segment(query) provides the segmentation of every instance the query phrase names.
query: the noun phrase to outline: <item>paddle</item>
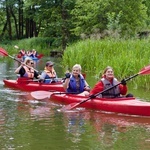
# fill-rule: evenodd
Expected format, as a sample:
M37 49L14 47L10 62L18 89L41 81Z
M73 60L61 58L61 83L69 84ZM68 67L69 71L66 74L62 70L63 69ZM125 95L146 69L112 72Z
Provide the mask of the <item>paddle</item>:
M119 83L113 86L98 93L94 95L93 95L90 97L78 103L72 103L68 105L65 106L62 110L64 111L69 109L70 110L86 102L91 99L92 99L101 94L112 89L121 84L121 82L119 82ZM141 69L140 72L134 75L129 77L129 78L123 80L127 81L139 75L145 75L150 74L150 65L148 66L147 66Z
M7 56L19 62L19 63L23 64L27 67L32 69L37 72L39 72L39 71L25 64L21 61L10 55L5 51L7 50L4 50L4 49L0 47L0 55L3 56Z
M54 92L46 91L35 91L30 93L33 98L40 100L48 98L51 98L49 97L53 94L77 94L79 93L71 92L72 93L64 92L56 92L52 91Z

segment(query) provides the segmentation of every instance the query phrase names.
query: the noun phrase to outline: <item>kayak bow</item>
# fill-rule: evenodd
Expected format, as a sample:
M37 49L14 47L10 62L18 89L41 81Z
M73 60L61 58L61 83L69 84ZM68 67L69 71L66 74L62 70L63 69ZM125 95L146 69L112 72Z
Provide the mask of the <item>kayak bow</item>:
M6 80L8 79L3 80L5 86L12 88L18 89L24 91L37 91L41 90L48 91L57 91L64 92L64 90L63 86L61 82L52 83L46 84L38 82L39 81L24 80L20 78L21 79L17 78L20 80Z

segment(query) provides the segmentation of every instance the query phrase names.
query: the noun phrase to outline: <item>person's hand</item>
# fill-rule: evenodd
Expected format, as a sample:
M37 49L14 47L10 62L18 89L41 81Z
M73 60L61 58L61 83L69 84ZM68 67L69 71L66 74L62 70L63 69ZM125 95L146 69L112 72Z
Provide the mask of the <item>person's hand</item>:
M66 73L65 76L66 78L70 78L71 74L70 73Z
M90 86L87 86L83 89L86 91L90 91Z
M121 83L122 85L126 85L126 82L124 78L122 81L121 79Z

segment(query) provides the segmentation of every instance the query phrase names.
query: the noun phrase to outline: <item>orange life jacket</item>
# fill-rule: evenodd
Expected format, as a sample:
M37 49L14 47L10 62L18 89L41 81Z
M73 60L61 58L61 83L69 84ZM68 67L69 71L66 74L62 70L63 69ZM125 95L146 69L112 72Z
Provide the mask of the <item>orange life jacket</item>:
M34 70L32 69L27 68L29 67L23 66L25 70L26 74L25 72L24 77L27 77L33 79L34 77Z

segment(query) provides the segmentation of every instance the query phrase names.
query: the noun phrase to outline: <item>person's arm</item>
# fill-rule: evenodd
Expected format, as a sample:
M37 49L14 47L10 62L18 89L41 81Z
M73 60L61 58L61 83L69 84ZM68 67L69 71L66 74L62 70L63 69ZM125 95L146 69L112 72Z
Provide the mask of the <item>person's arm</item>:
M26 72L24 68L25 67L21 67L18 73L16 74L20 74L20 77L23 77Z
M44 81L46 76L46 72L44 70L40 76L40 80L43 80Z
M14 73L19 74L20 69L24 66L20 65L15 71Z
M96 84L92 90L90 91L90 95L96 94L103 91L104 90L103 83L101 81L97 83Z
M39 80L40 76L35 70L34 72L34 76L37 80L38 78Z
M68 88L70 80L70 78L66 78L64 83L63 84L64 89L66 90Z
M90 87L86 80L84 80L85 82L85 86L84 90L86 91L90 91Z
M64 89L67 90L67 89L69 85L70 79L70 75L72 74L69 73L67 73L65 74L66 78L63 84Z

